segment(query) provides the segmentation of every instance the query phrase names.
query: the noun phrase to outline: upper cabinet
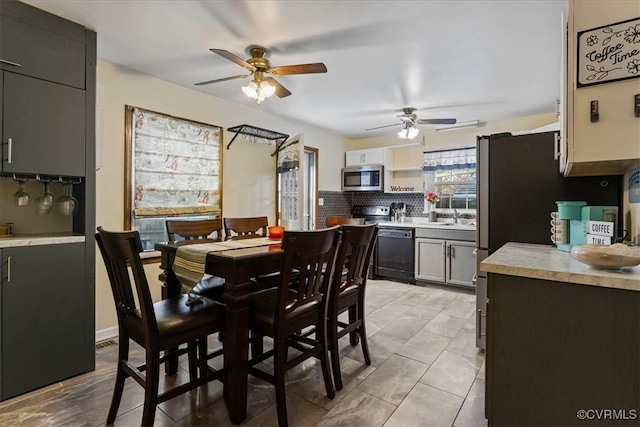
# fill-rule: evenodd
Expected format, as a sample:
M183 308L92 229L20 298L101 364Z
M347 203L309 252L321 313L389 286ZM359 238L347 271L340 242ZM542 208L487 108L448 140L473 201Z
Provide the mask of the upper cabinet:
M10 1L7 6L3 6L3 13L0 18L0 69L45 80L83 89L85 88L85 29L81 26L57 17L46 21L32 21L24 22L26 18L19 10L12 10Z
M385 163L385 150L382 148L376 148L374 149L368 149L347 151L345 157L345 166L358 166L362 165L383 164Z
M640 61L640 42L637 34L623 44L635 46L631 50L632 58L610 60L626 37L624 33L605 31L611 38L608 42L602 37L593 36L579 45L578 33L640 17L640 0L612 0L605 2L570 0L569 5L567 52L567 127L565 175L572 176L621 174L640 165L640 118L635 113L634 97L640 94L640 78L616 81L578 87L578 62L584 63L587 58L601 62L592 70L596 75L588 81L607 80L603 74L611 68L622 67L626 70L629 61ZM607 66L614 61L617 65ZM607 56L611 62L604 62Z
M0 74L4 84L2 88L3 156L2 171L7 173L76 176L85 176L85 91L80 89L37 79L14 73L5 72Z
M0 111L0 135L2 139L2 164L0 171L5 174L77 176L86 176L87 144L93 144L93 117L95 109L95 33L86 30L83 26L14 1L3 1L0 6L0 97L2 104Z

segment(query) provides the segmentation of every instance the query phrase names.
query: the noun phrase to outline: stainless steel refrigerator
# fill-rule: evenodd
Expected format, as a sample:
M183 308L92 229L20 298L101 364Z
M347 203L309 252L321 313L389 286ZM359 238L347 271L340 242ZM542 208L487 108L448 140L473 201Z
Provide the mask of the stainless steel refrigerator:
M479 267L480 263L492 253L508 242L515 242L551 245L550 234L550 212L557 210L555 201L586 201L588 205L601 206L619 206L619 215L622 215L622 176L564 177L558 170L556 131L515 136L508 133L477 137L477 183L478 187L477 222L477 273L476 294L477 298L476 325L476 346L484 350L486 338L487 276Z

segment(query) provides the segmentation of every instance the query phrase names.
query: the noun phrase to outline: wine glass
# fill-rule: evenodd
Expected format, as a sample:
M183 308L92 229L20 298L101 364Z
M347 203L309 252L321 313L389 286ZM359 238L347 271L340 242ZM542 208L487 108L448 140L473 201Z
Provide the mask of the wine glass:
M49 214L52 209L54 202L53 195L49 191L49 181L45 181L43 184L43 194L36 199L36 213L39 215L45 215Z
M14 193L14 197L15 205L21 207L28 206L30 203L30 194L25 191L25 181L23 180L18 181L19 185L19 190Z
M62 215L67 216L74 215L77 210L78 203L76 198L72 196L72 183L63 183L63 195L59 198L56 201L57 212Z

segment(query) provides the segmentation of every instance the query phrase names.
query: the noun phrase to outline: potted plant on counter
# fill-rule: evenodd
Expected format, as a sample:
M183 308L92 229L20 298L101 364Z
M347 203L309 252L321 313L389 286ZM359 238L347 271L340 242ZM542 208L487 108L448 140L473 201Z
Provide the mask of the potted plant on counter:
M439 195L434 192L427 192L424 197L425 203L425 212L429 214L429 221L433 222L437 222L437 213L435 209L435 205L439 200Z

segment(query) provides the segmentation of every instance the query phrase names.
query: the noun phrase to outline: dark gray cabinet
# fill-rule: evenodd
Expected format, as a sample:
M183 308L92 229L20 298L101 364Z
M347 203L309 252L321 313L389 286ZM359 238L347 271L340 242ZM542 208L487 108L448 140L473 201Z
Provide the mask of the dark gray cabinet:
M85 286L85 254L84 243L7 248L0 250L2 256L0 334L0 398L3 400L83 372L87 369L86 315L93 315L93 307L87 307L87 292L92 292L92 287Z
M635 291L488 273L488 294L485 413L490 426L638 426L640 411L640 292Z
M79 201L79 208L71 224L59 225L65 229L49 230L69 240L40 246L29 241L24 247L1 247L0 282L0 401L8 398L95 369L95 361L95 184L96 33L77 24L18 1L0 0L0 116L1 158L0 175L11 177L14 173L34 180L38 176L55 179L60 176L74 178L73 194ZM12 200L0 200L0 208Z
M85 31L84 27L61 18L50 15L46 19L35 15L29 10L10 1L3 1L2 12L0 19L0 69L78 88L85 89Z
M37 79L14 73L3 72L2 106L3 156L2 171L10 173L79 176L85 176L85 91L80 89Z

